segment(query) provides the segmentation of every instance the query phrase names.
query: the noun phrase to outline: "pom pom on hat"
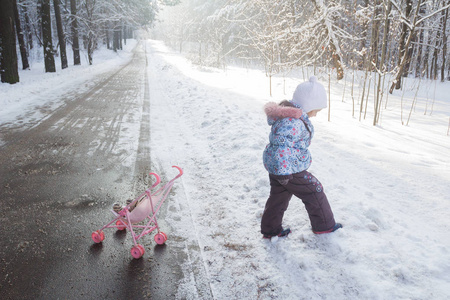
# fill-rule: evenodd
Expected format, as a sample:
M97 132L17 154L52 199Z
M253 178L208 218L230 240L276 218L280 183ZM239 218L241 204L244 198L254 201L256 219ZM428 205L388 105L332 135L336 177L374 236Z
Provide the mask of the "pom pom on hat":
M309 80L311 82L317 82L317 77L315 76L311 76Z
M292 102L302 107L304 112L307 113L314 110L319 110L327 107L327 98L326 91L322 84L320 84L315 76L311 76L309 81L299 84L294 92Z

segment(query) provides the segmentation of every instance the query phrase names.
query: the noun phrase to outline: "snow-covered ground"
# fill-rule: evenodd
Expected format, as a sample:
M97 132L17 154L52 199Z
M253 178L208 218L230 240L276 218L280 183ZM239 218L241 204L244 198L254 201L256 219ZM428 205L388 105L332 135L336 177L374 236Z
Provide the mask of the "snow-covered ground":
M308 218L300 199L293 198L283 221L294 230L289 237L273 242L262 239L259 231L260 219L269 191L268 175L262 164L262 152L268 140L269 129L263 110L264 103L290 98L297 84L303 81L302 75L285 78L287 94L283 94L284 78L274 78L273 97L268 96L268 80L262 71L233 68L223 70L199 68L157 41L146 41L151 108L151 155L153 165L169 175L176 174L170 167L176 164L184 169L184 175L175 184L175 194L168 200L187 209L169 214L166 221L173 225L172 231L191 235L198 240L203 267L215 299L450 299L450 222L447 216L450 209L450 138L447 134L450 114L450 83L420 82L417 105L407 126L401 124L402 91L390 96L379 126L372 126L372 106L370 102L366 119L359 122L359 114L353 119L350 86L333 82L331 89L331 123L325 110L312 119L316 132L310 148L314 160L310 170L323 184L337 221L345 227L329 235L313 235ZM133 43L129 43L126 50L117 55L99 51L95 68L86 66L74 67L52 74L33 71L21 72L21 83L13 86L0 84L0 123L14 125L17 120L34 127L45 115L45 111L35 107L58 107L58 97L49 100L39 97L39 89L54 89L55 94L62 94L66 88L88 89L94 76L126 61ZM197 299L193 280L179 285L178 298ZM403 119L406 123L416 89L412 88L403 95ZM192 220L184 225L179 222L179 213ZM416 87L419 81L411 79L408 86ZM326 78L319 77L320 81L327 86Z
M124 64L130 60L131 56L131 51L136 44L136 40L130 40L127 45L124 45L124 51L120 51L116 53L110 50L102 49L94 52L94 66L88 66L86 53L82 52L81 59L81 65L73 66L73 60L72 51L67 51L68 57L69 67L63 70L61 70L59 57L55 57L55 61L57 72L51 73L45 73L45 69L42 56L39 52L32 52L30 62L30 70L19 70L19 74L20 82L12 85L3 83L0 83L0 124L9 124L14 127L21 125L36 125L48 116L47 113L60 106L62 102L61 96L67 94L75 93L80 93L87 90L98 83L98 76L106 72L116 69L118 65Z

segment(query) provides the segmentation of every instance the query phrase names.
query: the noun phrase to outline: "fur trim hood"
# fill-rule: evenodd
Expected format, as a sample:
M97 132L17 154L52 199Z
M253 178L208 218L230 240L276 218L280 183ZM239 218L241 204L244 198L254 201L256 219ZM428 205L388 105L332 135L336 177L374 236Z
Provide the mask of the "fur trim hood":
M278 119L289 118L301 119L303 113L302 109L292 106L282 106L274 102L269 102L264 106L264 110L268 118L268 119L272 119L274 121Z

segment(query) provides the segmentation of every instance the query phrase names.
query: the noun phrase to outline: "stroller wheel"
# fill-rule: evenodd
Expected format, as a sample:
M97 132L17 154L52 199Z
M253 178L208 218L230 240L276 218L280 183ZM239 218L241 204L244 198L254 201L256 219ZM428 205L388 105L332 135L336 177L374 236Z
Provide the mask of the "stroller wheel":
M132 258L138 259L142 257L145 252L145 250L143 246L139 244L131 248L131 255L134 257Z
M118 230L122 230L126 229L127 225L125 221L119 220L116 222L117 228Z
M103 231L97 230L98 231L94 231L91 236L93 241L96 243L101 243L104 239L105 238L104 233Z
M154 237L155 242L160 245L164 244L167 240L167 237L165 233L161 232L159 233L157 233Z

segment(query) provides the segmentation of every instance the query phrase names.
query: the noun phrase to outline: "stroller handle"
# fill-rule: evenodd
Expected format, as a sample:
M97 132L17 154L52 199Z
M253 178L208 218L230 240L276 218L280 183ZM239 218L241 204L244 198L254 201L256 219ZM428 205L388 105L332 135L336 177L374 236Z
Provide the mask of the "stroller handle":
M158 174L151 172L153 173L149 173L149 175L151 175L155 176L156 180L156 181L151 187L149 190L157 186L161 181L160 176ZM182 176L183 175L183 171L180 167L173 165L175 166L171 166L173 167L177 169L178 169L179 173L174 179L174 180Z
M175 178L175 179L181 177L183 174L183 170L179 167L174 165L174 166L171 167L176 168L177 168L179 172L179 173Z
M158 185L161 181L161 180L158 174L154 173L149 173L149 175L154 175L156 178L156 182L150 187L153 188Z

